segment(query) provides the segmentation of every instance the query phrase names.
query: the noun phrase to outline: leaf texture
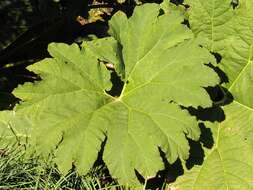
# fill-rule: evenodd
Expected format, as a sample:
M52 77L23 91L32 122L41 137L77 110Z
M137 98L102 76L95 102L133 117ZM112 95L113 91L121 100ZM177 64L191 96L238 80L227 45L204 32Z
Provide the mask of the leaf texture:
M200 132L196 118L190 116L186 110L182 110L180 106L210 107L212 102L204 87L213 86L219 83L219 79L216 73L205 64L215 62L213 56L206 50L199 45L188 28L181 24L184 18L177 13L160 15L160 6L156 4L147 4L136 8L132 17L128 19L122 12L117 12L110 22L110 33L112 37L84 43L81 50L74 44L70 46L65 44L51 44L48 49L53 58L49 58L28 67L29 70L39 74L42 79L34 84L27 83L17 88L13 93L24 101L15 108L15 112L28 117L33 125L31 143L38 154L47 155L55 149L56 162L61 170L66 173L74 164L80 173L86 173L92 166L96 159L102 143L107 138L103 158L111 173L121 184L134 187L139 183L135 174L135 169L145 178L155 175L158 170L163 169L163 164L158 147L164 151L169 162L173 163L178 157L184 160L189 157L189 146L186 137L194 140L198 140ZM110 73L98 59L102 61L111 62L116 65L116 69L124 82L124 87L119 97L112 97L107 92L111 89ZM103 50L104 46L108 51Z
M253 59L252 55L253 39L253 18L250 11L253 7L252 1L240 1L240 6L234 11L232 32L228 36L231 42L227 44L227 49L223 52L224 58L221 67L228 75L230 82L227 89L233 94L233 103L223 107L225 115L225 120L220 123L208 123L207 125L211 130L215 141L212 150L205 149L205 160L201 166L196 166L192 169L188 171L181 177L177 181L175 185L179 189L190 190L199 190L204 188L210 190L216 189L221 190L232 190L237 189L248 190L253 189L253 164L252 160L253 150L253 143L252 139L253 135L253 100L251 94L253 91Z
M231 0L209 0L205 1L201 0L186 0L184 3L190 5L189 11L189 21L191 29L195 35L202 38L201 43L206 47L212 52L219 51L220 54L224 50L226 46L226 42L228 35L230 27L231 20L233 17L233 10L231 4Z

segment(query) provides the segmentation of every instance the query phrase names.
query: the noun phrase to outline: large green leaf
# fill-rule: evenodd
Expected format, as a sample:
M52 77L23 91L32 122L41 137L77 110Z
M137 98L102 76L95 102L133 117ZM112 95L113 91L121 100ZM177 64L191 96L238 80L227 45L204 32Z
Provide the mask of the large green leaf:
M230 39L230 43L226 45L228 47L224 53L225 58L221 66L228 75L230 81L228 90L232 93L234 99L232 103L223 107L225 115L225 120L220 123L206 124L212 131L214 139L214 147L210 150L205 148L205 158L203 164L200 166L196 166L192 169L186 172L175 184L179 189L190 190L202 190L203 188L210 190L216 189L219 190L232 190L239 189L246 190L253 189L253 137L253 100L251 95L253 91L253 17L250 11L253 7L252 1L240 1L240 5L234 12L232 32L228 36Z
M204 87L216 85L219 81L218 77L212 69L204 64L215 62L213 56L206 50L200 47L188 28L181 24L184 18L174 11L169 14L161 15L160 6L156 4L148 4L136 8L132 17L128 19L121 11L115 15L110 22L110 32L117 41L110 37L85 43L80 51L78 45L54 44L49 45L49 51L53 58L47 59L28 67L29 70L39 74L42 79L34 84L28 83L17 88L13 93L24 101L14 109L19 117L27 116L33 124L31 142L33 148L40 154L46 155L56 148L56 161L61 171L67 172L74 164L80 173L86 173L92 166L102 143L107 138L103 158L111 173L121 184L133 186L139 184L135 174L135 169L146 178L155 175L157 171L163 168L163 164L158 147L164 151L169 162L173 163L178 157L184 160L188 158L189 152L189 146L186 137L194 140L198 140L200 133L196 119L190 115L186 110L182 110L180 106L210 107L212 102ZM97 59L115 63L125 83L120 97L112 97L107 92L110 88L110 73ZM105 46L108 51L102 51Z

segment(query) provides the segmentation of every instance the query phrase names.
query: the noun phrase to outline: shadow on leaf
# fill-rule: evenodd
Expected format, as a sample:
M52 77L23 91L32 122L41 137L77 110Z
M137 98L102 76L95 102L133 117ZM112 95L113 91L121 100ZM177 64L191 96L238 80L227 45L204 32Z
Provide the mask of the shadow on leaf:
M178 176L183 175L183 169L181 161L179 158L172 164L169 163L164 152L159 148L160 155L164 163L165 167L165 169L158 172L157 175L152 177L148 179L146 187L146 189L153 189L151 190L159 189L163 189L163 186L165 182L168 183L174 182ZM137 178L144 184L145 183L145 179L144 178L139 176L141 178Z

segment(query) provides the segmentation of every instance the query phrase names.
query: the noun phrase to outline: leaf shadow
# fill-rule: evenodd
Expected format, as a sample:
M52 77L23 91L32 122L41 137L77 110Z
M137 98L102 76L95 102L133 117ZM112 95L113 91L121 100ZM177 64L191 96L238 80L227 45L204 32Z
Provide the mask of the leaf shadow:
M96 160L94 163L92 168L94 169L97 168L101 168L99 173L96 173L96 177L97 176L99 181L98 181L100 185L96 188L104 188L110 184L111 185L117 185L117 180L113 178L108 168L103 159L103 156L107 140L107 138L106 136L104 140L101 144L101 147Z
M184 172L181 160L178 158L173 164L169 163L164 152L163 152L161 148L159 148L160 155L164 163L165 169L158 172L157 175L147 180L146 189L158 190L162 190L164 186L165 183L170 183L175 181L177 177L183 175ZM145 179L144 178L138 178L143 185L145 181Z
M115 70L112 70L111 75L112 88L108 91L106 91L108 94L114 97L119 97L122 91L124 84L124 83L121 79L117 74Z
M209 108L204 108L200 107L196 108L190 107L180 107L186 110L199 121L199 126L201 133L200 137L198 141L194 141L187 138L190 148L189 153L189 157L186 161L185 165L188 170L192 169L196 165L202 165L204 161L205 155L204 148L211 149L214 144L214 140L212 132L210 128L206 127L205 122L220 122L224 121L226 117L222 106L229 104L233 101L233 97L231 93L225 88L219 85L215 87L207 87L206 89L211 98L213 102L213 106ZM175 163L171 164L165 158L163 153L161 155L165 164L165 170L161 172L167 183L171 183L175 181L180 176L184 174L184 170L181 162L179 158ZM225 73L224 75L219 75L220 78L225 76L225 80L226 78ZM224 82L224 78L220 81Z
M200 107L196 108L190 107L186 108L185 106L181 108L186 110L199 121L199 126L201 133L200 137L198 141L194 141L188 138L187 138L190 148L189 153L189 157L186 161L185 165L188 170L192 168L196 165L202 165L204 161L205 155L204 148L210 149L214 146L214 141L212 132L210 128L206 127L205 123L206 121L214 123L215 122L221 122L225 120L225 114L222 108L222 106L229 104L233 101L233 97L231 93L225 88L220 86L214 87L208 87L207 91L213 101L213 106L209 108L204 108ZM173 164L169 163L166 157L164 152L159 148L160 154L165 165L165 169L157 173L157 175L147 181L147 185L146 189L161 189L165 181L168 184L174 182L180 176L184 174L183 164L179 158ZM139 174L139 180L143 183L146 181Z
M200 140L198 141L194 141L190 139L188 139L189 145L190 146L189 157L186 161L186 168L189 169L190 169L196 165L201 165L203 164L205 155L204 152L202 145L207 148L210 149L213 147L214 143L214 141L211 130L204 125L204 123L200 123L199 125L201 132Z
M214 123L215 122L219 122L219 123L224 121L226 117L224 112L222 108L222 106L229 104L233 101L233 97L231 93L225 88L220 86L218 86L211 88L210 86L207 90L210 96L213 101L213 106L209 108L205 108L199 107L197 109L192 107L186 108L191 115L196 117L199 122L200 120L199 126L201 133L199 141L194 141L190 139L188 139L188 140L190 147L190 152L188 160L186 160L186 165L187 169L190 169L196 165L202 165L205 157L204 151L203 147L210 149L213 147L214 143L213 135L211 129L206 127L205 123L206 121Z
M216 72L220 79L220 85L221 83L225 83L229 82L229 79L225 72L222 70L217 66L215 66L209 63L210 64L206 64L207 66L211 68ZM221 62L222 59L218 53L213 53L213 54L215 57L217 61L217 63Z

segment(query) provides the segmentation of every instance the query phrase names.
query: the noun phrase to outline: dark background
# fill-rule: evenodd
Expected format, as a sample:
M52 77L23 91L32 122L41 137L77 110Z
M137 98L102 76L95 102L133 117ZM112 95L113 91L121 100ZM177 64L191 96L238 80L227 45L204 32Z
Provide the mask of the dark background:
M11 94L12 90L19 84L23 84L24 82L37 80L39 78L32 73L28 72L25 68L29 65L48 56L47 49L47 45L51 42L62 42L70 44L74 42L79 38L83 38L90 34L94 34L99 37L107 36L107 22L111 16L109 15L103 15L104 21L98 21L88 24L82 25L75 19L79 16L84 18L88 18L88 11L94 8L102 7L111 8L112 12L111 15L119 10L123 11L129 16L131 15L134 8L138 3L134 0L126 0L123 4L119 3L115 0L97 0L96 2L101 3L98 5L94 5L94 0L1 0L0 3L0 110L7 109L11 109L18 100ZM159 0L143 0L141 3L151 2L160 3L163 1ZM176 4L183 3L183 0L172 0L170 1Z

